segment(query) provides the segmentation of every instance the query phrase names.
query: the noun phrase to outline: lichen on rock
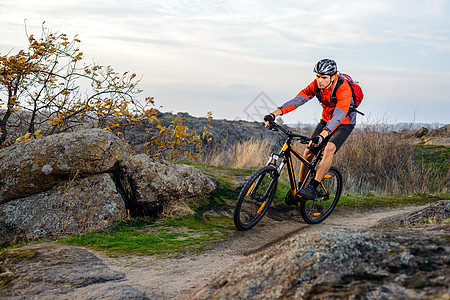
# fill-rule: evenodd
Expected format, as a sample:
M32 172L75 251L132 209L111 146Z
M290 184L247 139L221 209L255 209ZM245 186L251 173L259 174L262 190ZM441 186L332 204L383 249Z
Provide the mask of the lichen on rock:
M99 129L91 129L74 132L54 135L36 140L23 142L0 150L0 203L3 203L45 191L65 180L69 180L76 175L84 176L111 171L117 161L133 154L132 150L117 137L108 131Z
M128 216L157 216L166 208L189 199L209 195L216 187L216 183L208 176L190 166L152 160L146 154L136 155L127 144L108 131L99 129L90 129L69 133L59 134L35 140L23 142L0 150L0 244L16 243L46 237L55 237L65 234L82 233L87 231L104 229L112 225L115 220L123 219ZM186 205L178 205L178 212L189 213Z
M164 206L192 198L198 198L207 196L216 189L217 183L210 177L198 170L188 165L172 163L150 159L147 155L142 154L125 158L119 162L120 174L120 179L129 202L129 205L132 215L144 215L155 216L162 212Z
M0 290L1 298L14 299L78 299L80 295L85 299L109 298L104 295L112 295L119 299L147 299L146 294L134 288L116 282L125 279L125 273L113 270L91 251L79 247L50 243L44 243L27 246L21 248L8 250L0 254ZM76 294L79 289L81 294Z
M338 230L313 234L298 235L264 252L253 255L243 262L230 268L199 288L191 295L190 299L368 299L448 299L450 295L448 291L449 281L450 247L438 231L433 234L416 232L412 234L398 231L362 231Z
M81 233L91 230L97 230L107 228L113 224L115 220L126 218L125 206L122 198L119 194L114 183L109 174L105 173L64 182L47 191L5 203L0 206L0 244L14 243L27 241L45 237L55 237L68 234Z

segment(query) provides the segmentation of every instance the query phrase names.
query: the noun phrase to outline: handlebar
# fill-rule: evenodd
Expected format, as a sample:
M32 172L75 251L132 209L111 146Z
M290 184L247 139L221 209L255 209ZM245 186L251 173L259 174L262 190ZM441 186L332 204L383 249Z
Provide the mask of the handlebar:
M290 138L294 138L299 140L301 144L306 144L311 140L309 137L302 135L294 133L278 124L274 122L270 122L269 125L270 123L269 129L274 131L278 131L279 130L289 137Z

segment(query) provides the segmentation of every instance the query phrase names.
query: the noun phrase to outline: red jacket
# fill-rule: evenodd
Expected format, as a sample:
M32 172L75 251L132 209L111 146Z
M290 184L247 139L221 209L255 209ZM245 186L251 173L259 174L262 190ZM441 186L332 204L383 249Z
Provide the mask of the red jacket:
M332 132L338 126L341 124L350 124L354 125L356 122L356 112L352 112L348 114L349 109L353 99L351 89L347 81L340 85L336 91L336 96L337 102L335 106L331 99L332 93L337 81L337 75L336 78L330 87L321 90L321 103L323 107L322 118L327 123L325 130ZM318 88L316 79L307 86L307 87L300 91L295 98L283 104L280 108L283 114L290 112L295 109L304 104L314 97Z

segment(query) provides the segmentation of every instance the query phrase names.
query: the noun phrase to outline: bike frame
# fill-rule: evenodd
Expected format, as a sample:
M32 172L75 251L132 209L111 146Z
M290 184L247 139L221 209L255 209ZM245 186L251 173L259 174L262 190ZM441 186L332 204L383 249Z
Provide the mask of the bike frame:
M293 133L276 124L274 124L277 131L279 129L288 136L279 154L273 153L269 159L267 165L273 165L277 168L277 172L279 176L280 175L285 165L289 166L287 170L292 191L294 196L296 196L297 190L297 182L295 179L295 175L293 165L293 160L292 155L294 156L303 164L308 168L308 172L306 176L299 189L303 189L308 181L310 177L315 175L315 168L320 161L322 157L324 149L324 145L320 147L318 152L315 156L311 162L308 161L291 146L293 140L298 139L301 143L306 144L310 139L305 136ZM282 162L278 166L278 160L282 158Z

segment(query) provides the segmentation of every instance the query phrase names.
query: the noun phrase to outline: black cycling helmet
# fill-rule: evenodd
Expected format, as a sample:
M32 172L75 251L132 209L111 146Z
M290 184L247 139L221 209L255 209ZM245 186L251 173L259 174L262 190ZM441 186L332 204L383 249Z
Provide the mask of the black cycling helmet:
M337 65L335 61L330 59L322 59L316 64L314 68L314 72L319 74L326 75L333 75L337 73Z

